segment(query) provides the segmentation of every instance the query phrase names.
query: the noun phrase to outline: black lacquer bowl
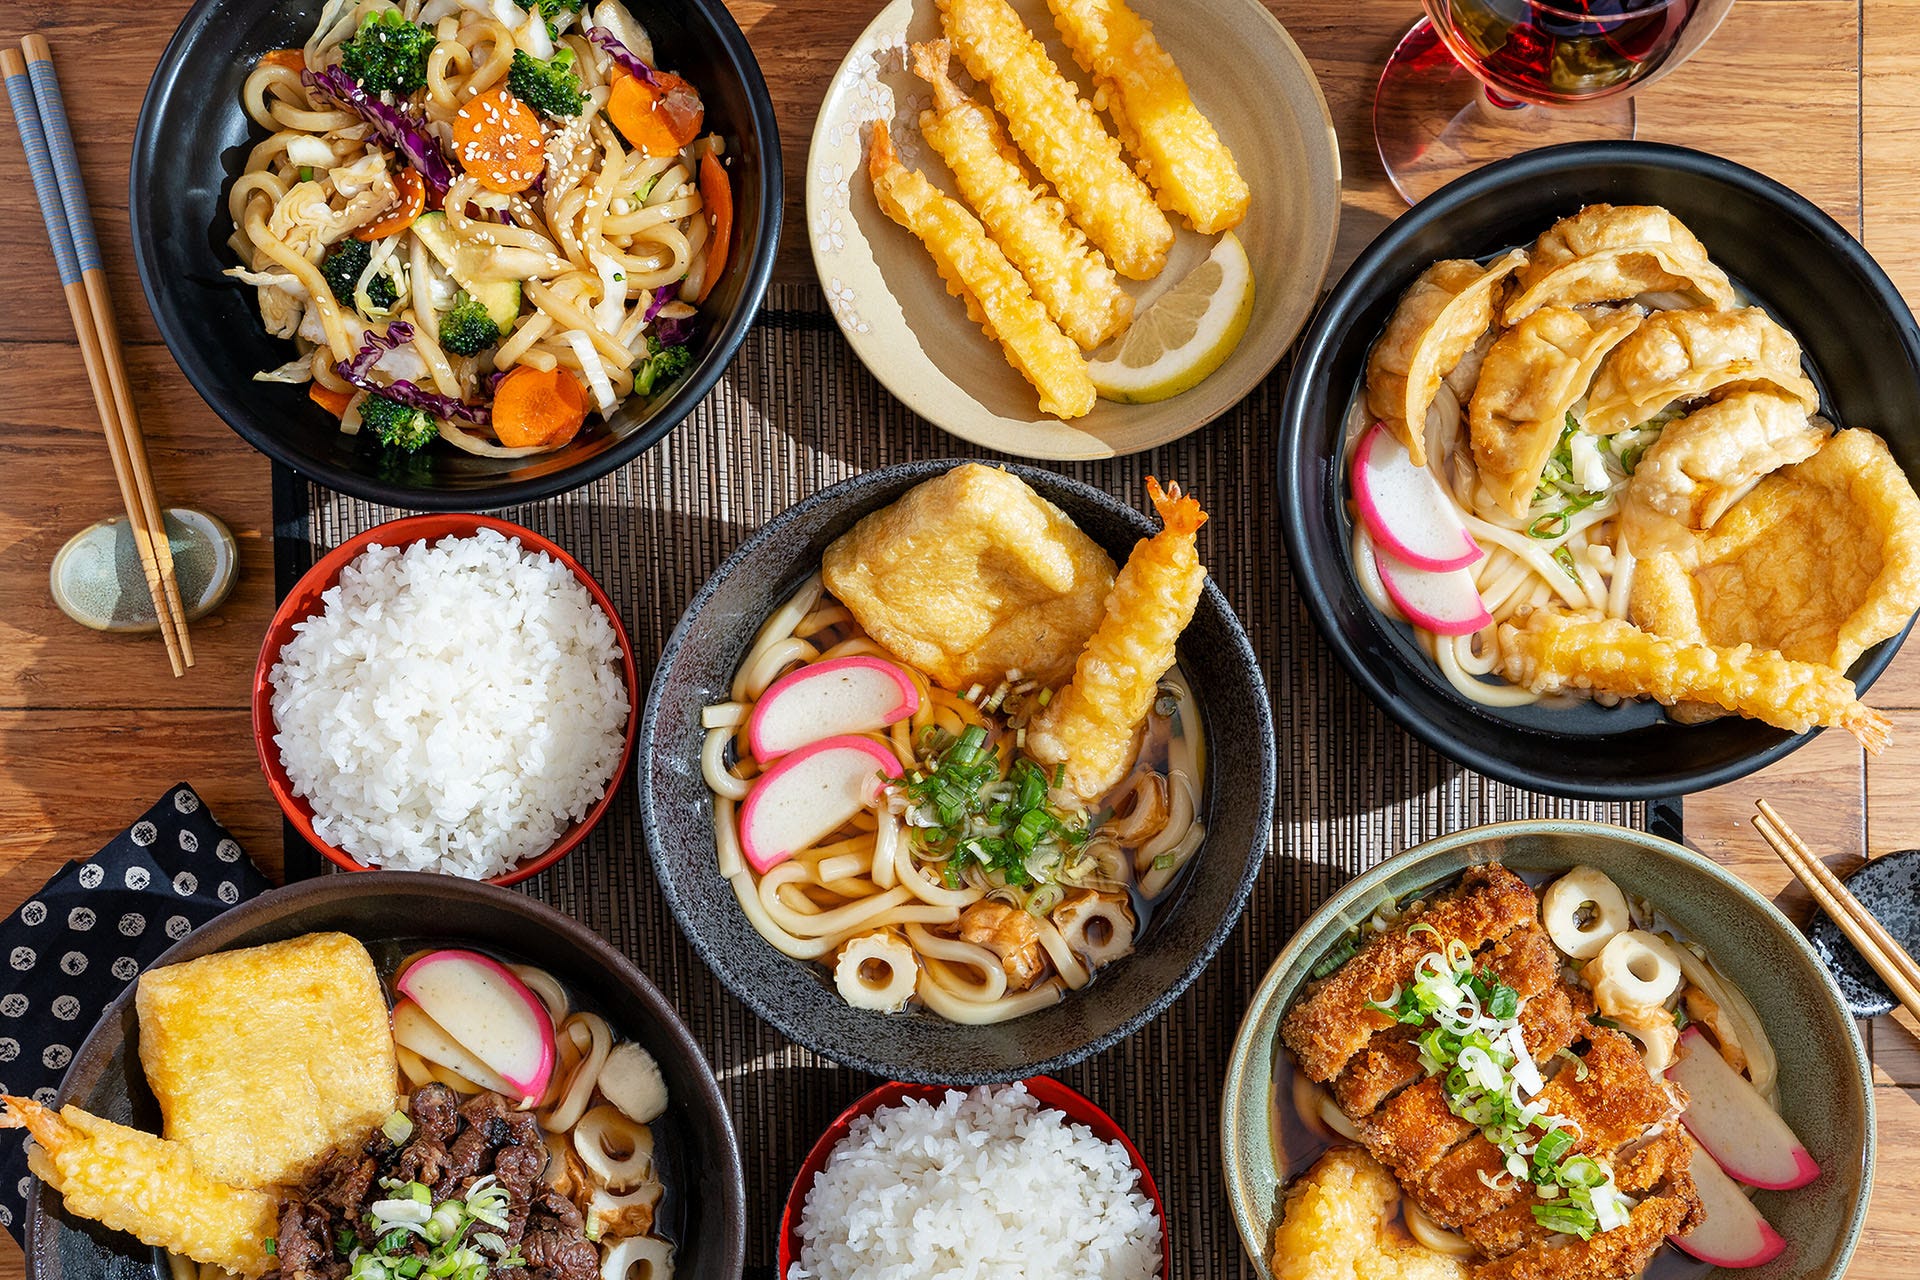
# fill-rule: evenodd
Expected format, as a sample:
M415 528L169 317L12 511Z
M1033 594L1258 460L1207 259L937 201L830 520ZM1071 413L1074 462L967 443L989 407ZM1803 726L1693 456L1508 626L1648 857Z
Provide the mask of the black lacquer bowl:
M248 443L282 464L335 489L366 500L414 510L476 510L538 500L584 485L636 457L683 420L713 387L748 332L766 290L779 237L782 183L780 148L771 97L748 42L720 0L630 0L629 8L651 33L660 59L700 89L706 109L706 129L723 135L735 200L734 239L725 273L700 309L695 365L681 384L651 400L632 396L605 422L594 415L572 443L554 452L517 459L482 458L436 442L412 456L383 449L366 433L343 435L333 417L307 399L305 387L254 381L254 373L281 365L295 355L292 342L271 337L261 325L254 288L220 274L237 263L229 247L228 191L252 147L266 135L241 108L241 86L262 52L304 44L322 7L319 0L197 0L161 57L139 117L130 173L133 246L146 299L173 357L201 397Z
M371 872L323 877L269 892L209 922L163 954L155 967L316 931L343 931L367 944L377 960L425 945L463 945L546 968L567 985L581 1003L606 1017L620 1034L641 1044L658 1062L669 1090L669 1110L652 1126L666 1191L660 1210L661 1232L675 1240L676 1274L686 1280L738 1280L745 1260L744 1170L730 1117L703 1054L662 994L623 955L583 925L532 899L491 885L424 873ZM38 1183L28 1205L26 1253L32 1280L165 1280L169 1269L159 1252L131 1238L66 1215L56 1195ZM75 1057L57 1099L114 1121L159 1132L159 1115L140 1066L133 986L105 1012Z
M771 521L735 552L691 603L660 658L642 724L639 775L643 825L653 871L678 921L706 963L739 998L789 1037L837 1062L889 1078L920 1083L998 1082L1053 1072L1118 1042L1158 1015L1198 976L1233 929L1269 847L1275 779L1273 728L1264 683L1243 628L1218 588L1209 583L1178 651L1203 716L1208 751L1207 838L1130 955L1101 970L1093 984L1048 1008L996 1026L962 1026L923 1012L885 1014L849 1008L820 967L784 957L755 930L717 869L712 803L701 773L702 708L728 698L733 674L765 619L819 568L823 549L861 517L959 464L950 460L904 464L867 473L810 497ZM1009 467L1121 562L1137 539L1154 531L1147 517L1090 486L1035 467Z
M1689 727L1673 722L1653 703L1495 709L1468 702L1448 685L1407 628L1376 613L1353 577L1341 442L1345 419L1370 349L1409 283L1439 258L1482 257L1531 242L1556 221L1591 203L1664 205L1693 230L1737 285L1798 337L1822 400L1822 412L1843 427L1865 427L1883 436L1909 475L1920 475L1920 327L1888 277L1848 233L1809 201L1769 178L1720 158L1678 147L1641 143L1590 143L1542 149L1487 167L1447 186L1395 221L1357 260L1327 297L1299 348L1284 405L1278 463L1285 533L1295 579L1312 617L1342 662L1374 700L1409 732L1461 763L1516 785L1567 796L1613 800L1681 795L1734 780L1788 754L1809 738L1733 717ZM1864 692L1904 640L1904 633L1864 653L1849 674Z

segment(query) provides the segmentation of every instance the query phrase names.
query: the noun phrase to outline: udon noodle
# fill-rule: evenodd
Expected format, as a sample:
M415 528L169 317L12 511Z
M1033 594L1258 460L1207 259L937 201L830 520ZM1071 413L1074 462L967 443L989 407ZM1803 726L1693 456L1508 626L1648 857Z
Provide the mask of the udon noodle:
M624 138L605 113L615 82L627 73L609 48L651 65L654 52L645 31L612 0L553 19L490 0L329 0L302 49L269 52L246 78L242 99L249 117L270 134L254 145L228 195L232 249L244 265L227 273L257 287L262 321L273 336L293 339L302 354L262 379L313 385L343 401L342 430L359 431L364 397L410 383L418 392L405 402L431 412L441 438L470 453L511 458L558 448L564 439L506 444L488 409L499 376L520 367L572 372L603 418L636 390L636 372L662 344L684 344L694 306L711 285L713 221L703 214L702 157L722 152L721 138L709 133L668 154L652 154ZM540 172L524 191L502 192L465 167L454 131L463 106L505 85L517 51L539 60L570 53L584 99L576 116L540 117ZM392 11L432 32L423 87L409 95L350 95L341 50L371 16ZM511 285L520 291L496 344L464 356L443 342L442 326L463 293ZM348 301L339 299L322 269L330 254L371 228L380 231ZM388 221L423 181L427 209L444 211L443 232L431 242L419 232L433 212L388 232ZM369 371L353 372L355 358L378 354Z
M1427 462L1484 555L1468 568L1492 621L1475 633L1448 637L1415 626L1416 638L1455 690L1472 701L1496 708L1539 703L1542 695L1495 678L1501 674L1496 629L1522 611L1551 604L1607 618L1626 618L1636 556L1619 533L1622 497L1636 460L1660 432L1661 420L1604 439L1595 452L1607 479L1593 492L1578 486L1569 471L1552 472L1541 481L1527 514L1517 517L1504 510L1479 476L1468 437L1466 406L1493 335L1487 334L1442 382L1426 420ZM1369 530L1357 519L1352 522L1350 550L1357 580L1370 603L1388 617L1402 617L1382 583ZM1354 450L1373 421L1362 389L1350 407L1345 438L1345 471L1351 473Z
M1084 987L1103 964L1124 955L1203 840L1204 745L1191 689L1177 667L1164 676L1131 773L1091 810L1060 804L1058 785L1051 789L1059 826L1037 841L1018 867L987 864L966 854L966 838L936 840L910 782L933 773L939 760L973 733L983 757L997 757L997 777L986 793L1011 803L1024 767L1044 776L1019 754L1028 720L1052 695L1030 680L1011 679L999 689L950 693L904 662L920 698L916 713L870 736L892 753L898 773L849 823L762 874L743 855L739 811L761 769L748 749L747 728L754 705L776 679L802 665L864 653L899 662L866 634L815 576L766 621L736 672L728 701L706 708L702 769L713 798L719 867L757 931L785 956L826 966L843 996L860 1007L897 1010L912 1000L949 1021L980 1024L1003 1021L1058 1002L1067 990Z

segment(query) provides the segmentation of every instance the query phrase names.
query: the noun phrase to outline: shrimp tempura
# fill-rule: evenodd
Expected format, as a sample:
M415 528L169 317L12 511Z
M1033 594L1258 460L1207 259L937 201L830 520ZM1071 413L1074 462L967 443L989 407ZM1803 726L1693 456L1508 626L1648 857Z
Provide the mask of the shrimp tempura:
M1097 396L1081 352L1033 296L1024 280L965 207L938 191L918 170L909 170L898 161L885 123L876 123L870 144L869 173L880 209L923 242L951 293L963 299L970 317L999 342L1009 363L1038 390L1040 410L1064 419L1083 415L1092 409Z
M1120 145L1058 69L1006 0L938 0L948 39L974 78L986 84L1015 141L1064 201L1074 219L1123 276L1143 280L1155 277L1164 265L1175 233L1147 185L1124 161Z
M1138 159L1140 170L1153 186L1162 205L1184 216L1195 230L1208 235L1237 226L1247 213L1251 194L1230 153L1207 118L1195 106L1182 73L1146 23L1122 0L1048 0L1059 32L1081 67L1093 75L1126 148Z
M1858 701L1852 683L1830 667L1785 658L1777 652L1746 645L1730 648L1671 640L1644 631L1621 619L1589 619L1537 608L1520 621L1499 627L1499 649L1507 678L1537 693L1582 690L1624 696L1649 696L1662 703L1705 702L1798 734L1818 725L1843 728L1854 735L1868 751L1877 755L1890 741L1891 723L1885 716Z
M278 1234L278 1201L272 1194L223 1184L202 1174L183 1145L99 1118L70 1105L57 1113L29 1099L6 1096L0 1128L27 1128L37 1145L28 1149L31 1171L61 1195L68 1212L132 1234L145 1243L247 1276L260 1276L274 1263L266 1244Z
M962 92L948 76L949 43L938 40L912 46L912 70L933 88L933 106L919 114L920 132L949 166L963 196L1060 327L1083 349L1092 350L1124 330L1132 317L1133 299L1120 287L1112 269L1069 220L1060 199L1031 185L1013 146L992 112Z
M1191 620L1207 576L1197 554L1196 532L1207 518L1196 499L1182 495L1177 483L1164 492L1155 478L1148 477L1148 492L1165 525L1161 532L1136 544L1107 597L1104 617L1080 653L1073 678L1028 725L1026 750L1041 763L1065 765L1064 785L1083 801L1092 804L1119 782L1131 765L1137 732L1153 704L1159 680L1174 664L1178 637Z

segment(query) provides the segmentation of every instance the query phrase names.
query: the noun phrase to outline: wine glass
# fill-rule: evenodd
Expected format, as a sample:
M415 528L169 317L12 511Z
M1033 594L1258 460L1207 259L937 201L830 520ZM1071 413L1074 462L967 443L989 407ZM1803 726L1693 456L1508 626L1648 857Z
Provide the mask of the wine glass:
M1374 99L1374 132L1381 159L1395 188L1412 204L1465 172L1527 150L1565 142L1634 138L1635 114L1631 93L1677 67L1715 31L1734 0L1422 0L1426 13L1402 38L1383 70Z

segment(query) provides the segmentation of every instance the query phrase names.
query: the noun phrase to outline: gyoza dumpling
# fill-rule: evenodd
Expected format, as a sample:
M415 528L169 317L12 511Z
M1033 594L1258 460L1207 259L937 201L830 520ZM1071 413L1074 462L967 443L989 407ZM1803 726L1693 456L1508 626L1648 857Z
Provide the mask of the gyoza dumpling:
M1669 424L1641 458L1626 489L1627 508L1671 519L1694 531L1707 531L1760 477L1813 456L1831 432L1831 424L1808 414L1801 401L1769 387L1734 392Z
M1636 308L1590 314L1563 307L1548 307L1534 312L1495 341L1483 361L1469 411L1471 443L1482 480L1501 506L1516 517L1525 514L1544 468L1563 431L1566 415L1587 390L1602 359L1640 325L1645 314Z
M1711 262L1704 246L1677 218L1661 207L1595 204L1561 220L1540 237L1516 278L1517 292L1506 308L1505 319L1509 326L1545 305L1568 306L1629 299L1648 292L1692 292L1716 310L1734 306L1735 294L1725 274Z
M1770 386L1801 403L1809 415L1818 409L1818 392L1801 370L1801 353L1795 338L1756 307L1727 311L1685 310L1656 312L1613 352L1594 380L1582 423L1595 434L1609 434L1646 422L1666 406L1746 385Z
M1437 261L1418 277L1402 298L1387 327L1370 354L1367 369L1367 400L1370 410L1407 446L1416 465L1425 465L1425 428L1429 409L1444 378L1491 325L1496 311L1496 292L1510 274L1526 262L1526 254L1516 249L1489 266L1465 259Z

